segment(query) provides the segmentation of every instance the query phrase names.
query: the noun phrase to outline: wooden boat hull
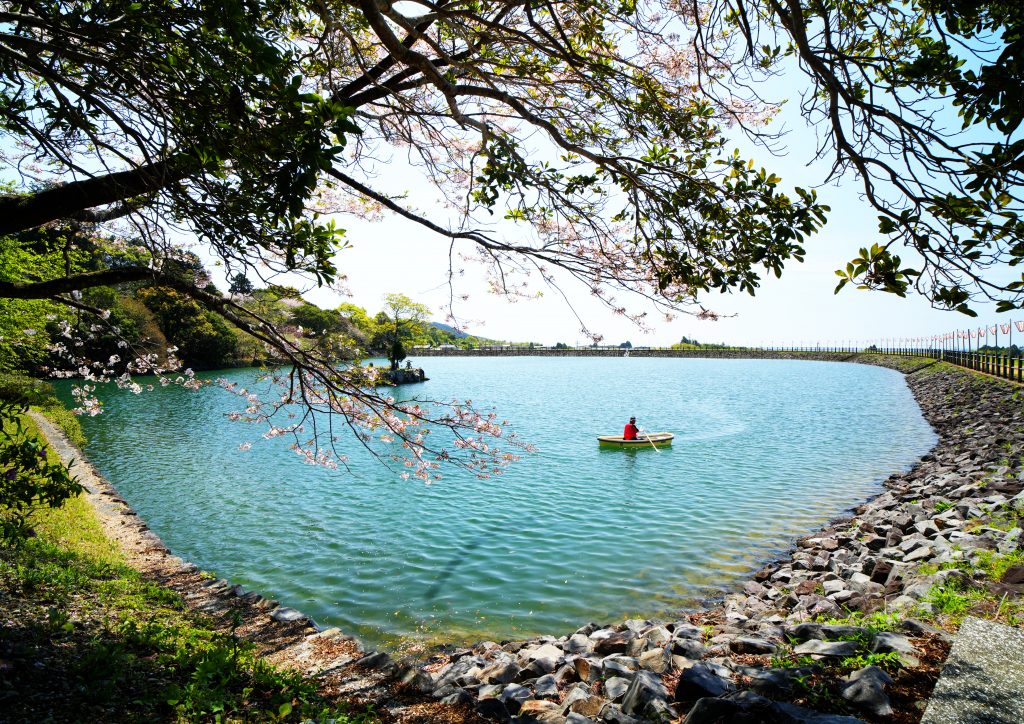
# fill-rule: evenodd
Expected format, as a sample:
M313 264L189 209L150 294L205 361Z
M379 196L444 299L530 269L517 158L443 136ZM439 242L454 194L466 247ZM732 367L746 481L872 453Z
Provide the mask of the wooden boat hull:
M635 448L644 447L648 448L653 447L665 447L670 446L674 437L673 433L663 432L639 434L637 439L633 440L625 440L621 435L617 436L598 436L599 447L618 448Z

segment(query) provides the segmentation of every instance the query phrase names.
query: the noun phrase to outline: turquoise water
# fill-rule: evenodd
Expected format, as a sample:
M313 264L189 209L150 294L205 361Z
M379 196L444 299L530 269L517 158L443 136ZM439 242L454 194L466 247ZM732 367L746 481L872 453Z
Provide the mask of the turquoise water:
M455 469L433 486L405 480L350 443L350 473L304 465L282 439L260 441L261 430L225 419L240 400L214 386L197 393L170 387L138 396L112 389L105 397L107 413L82 422L90 439L87 454L176 554L378 645L416 636L461 641L569 631L582 623L671 612L723 591L792 541L877 492L884 477L912 465L936 440L899 373L871 366L805 361L526 357L518 358L431 358L423 361L431 381L399 392L494 406L537 450L500 477L482 481ZM673 431L677 438L670 449L600 450L594 436L619 432L631 413L643 429ZM225 375L249 385L255 372L237 369ZM238 444L257 439L245 453Z

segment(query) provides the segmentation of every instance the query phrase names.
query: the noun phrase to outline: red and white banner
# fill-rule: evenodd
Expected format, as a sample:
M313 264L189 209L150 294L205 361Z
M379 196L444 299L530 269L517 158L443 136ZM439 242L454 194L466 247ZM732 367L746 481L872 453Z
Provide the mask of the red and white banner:
M1004 324L1000 324L999 326L1001 331L1005 334L1010 332L1011 328L1011 323L1008 323Z

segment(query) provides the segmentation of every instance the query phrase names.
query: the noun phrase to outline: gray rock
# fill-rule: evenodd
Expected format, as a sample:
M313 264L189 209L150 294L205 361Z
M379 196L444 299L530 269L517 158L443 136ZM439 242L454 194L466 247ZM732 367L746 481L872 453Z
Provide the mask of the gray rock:
M510 683L501 692L498 697L511 711L518 711L522 703L531 698L532 694L530 688L514 683Z
M587 688L576 687L570 690L562 702L561 711L564 715L568 713L575 702L588 699L591 697Z
M475 698L468 692L464 689L460 688L455 688L452 692L448 694L441 699L442 703L453 706L473 704L475 702Z
M668 693L660 677L650 672L644 671L639 671L632 681L622 700L621 708L624 713L633 716L643 716L654 719L665 716L674 716L674 712L668 702Z
M749 595L758 596L764 593L766 589L763 585L755 581L749 580L742 585L742 590Z
M286 607L279 607L270 614L272 619L279 622L290 622L299 621L307 618L306 615L292 608Z
M732 682L720 676L706 663L698 663L691 667L683 670L680 675L673 697L675 701L686 703L694 702L705 697L718 697L734 688Z
M541 659L550 659L557 662L560 659L564 659L564 652L558 647L550 643L546 643L538 647L522 650L519 655L524 659L530 661ZM554 670L553 666L548 670Z
M513 663L508 661L498 661L480 672L478 678L482 681L489 684L507 684L515 680L520 671L520 667Z
M841 687L841 694L843 698L853 703L862 709L878 717L886 717L891 715L893 711L889 698L885 692L884 686L893 682L890 676L883 670L874 666L867 666L844 677Z
M844 582L840 580L830 580L823 583L823 588L826 596L837 593L846 589Z
M872 651L875 653L887 653L894 652L913 655L917 653L916 649L913 645L908 637L897 633L889 632L880 632L873 637L872 644Z
M536 698L557 698L559 694L559 689L557 680L554 675L550 674L537 678L533 686Z
M696 640L675 638L672 642L671 649L673 654L685 657L689 659L699 659L703 658L706 648L700 642Z
M579 633L575 633L570 637L565 646L566 653L588 653L592 651L592 644L589 637Z
M825 714L787 703L775 703L774 707L781 717L777 721L784 722L788 724L864 724L860 719L848 716L829 714Z
M859 627L846 625L835 625L811 623L803 623L785 628L785 635L799 642L815 639L820 640L832 640L856 637L863 634L863 629Z
M637 660L628 657L612 655L602 661L603 673L607 676L616 675L628 678L632 678L638 667Z
M754 637L739 637L730 642L730 647L733 652L740 654L762 655L775 653L778 650L776 645L766 640Z
M672 658L669 648L660 648L652 649L643 653L639 656L638 663L640 668L660 674L665 673L671 668Z
M1013 529L1007 533L997 545L997 551L1005 556L1013 553L1020 547L1022 540L1022 534L1024 534L1024 530L1018 527Z
M684 724L864 724L858 719L851 717L823 714L790 704L774 702L747 691L734 693L722 698L715 699L707 698L698 701L684 720Z
M626 629L638 634L645 629L651 626L651 622L647 620L635 619L628 619L622 622L622 626Z
M740 692L720 698L705 697L695 701L682 724L764 724L777 722L774 703L763 697L747 692Z
M632 680L622 677L616 677L608 678L604 683L605 691L608 699L612 701L616 701L626 694Z
M640 724L639 720L622 712L620 708L613 704L607 704L601 712L601 721L607 724Z
M788 696L792 691L795 672L791 669L757 669L749 666L750 670L742 672L750 679L750 688L759 695L771 698Z
M672 640L673 636L672 632L663 626L658 626L648 629L643 633L643 637L649 642L655 646L664 646Z
M678 639L687 639L702 640L704 633L703 629L686 623L674 624L672 631L673 638Z
M615 653L625 653L629 647L631 642L636 638L632 631L628 631L618 632L602 638L595 641L593 646L594 652L600 655L605 656Z
M570 712L565 720L565 724L599 724L596 720L575 712Z
M390 656L384 652L372 652L355 661L354 665L368 669L379 669L386 665L390 662Z
M803 642L812 639L824 639L824 635L821 624L811 623L802 623L785 629L786 636L799 642Z
M474 656L464 656L448 666L439 673L437 684L442 685L451 683L455 683L460 679L475 672L479 673L480 667L485 661L480 657Z
M803 655L837 657L847 657L855 655L858 647L856 642L852 641L822 641L811 639L799 645L794 648L794 653L798 655Z
M923 546L913 550L902 558L905 563L911 563L917 561L929 559L933 554L933 549L929 546Z
M431 676L422 670L417 666L406 666L401 672L398 677L401 683L414 690L423 693L431 692L435 688L435 684Z

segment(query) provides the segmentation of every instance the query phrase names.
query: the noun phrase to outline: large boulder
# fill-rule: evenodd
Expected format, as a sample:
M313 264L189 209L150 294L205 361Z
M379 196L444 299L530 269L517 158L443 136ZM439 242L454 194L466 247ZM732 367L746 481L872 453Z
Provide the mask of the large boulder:
M867 666L844 677L841 692L843 698L853 703L862 709L877 717L887 717L893 714L893 710L889 698L885 692L884 686L893 682L887 673L875 666Z
M694 702L701 698L721 696L734 688L732 682L716 673L708 664L700 663L682 671L676 686L673 697L674 701L686 704Z
M668 692L660 677L651 672L638 670L622 700L621 709L625 714L637 717L645 717L657 720L661 718L673 718L675 714L668 702Z

